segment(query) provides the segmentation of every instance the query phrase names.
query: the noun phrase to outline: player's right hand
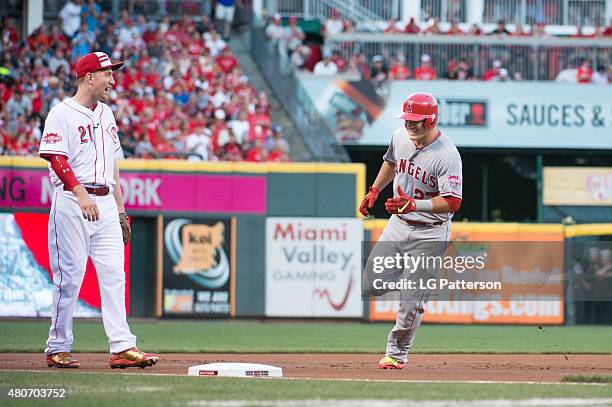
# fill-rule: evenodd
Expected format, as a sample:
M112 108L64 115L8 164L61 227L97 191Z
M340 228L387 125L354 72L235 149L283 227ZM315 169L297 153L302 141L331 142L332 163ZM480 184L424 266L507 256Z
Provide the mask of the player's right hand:
M366 217L369 216L368 209L372 208L379 195L380 191L377 187L371 186L368 193L363 199L360 205L359 210L362 215Z
M83 216L85 220L92 221L99 221L99 212L97 206L94 201L89 194L82 185L78 185L73 188L73 192L77 197L79 206L81 210Z

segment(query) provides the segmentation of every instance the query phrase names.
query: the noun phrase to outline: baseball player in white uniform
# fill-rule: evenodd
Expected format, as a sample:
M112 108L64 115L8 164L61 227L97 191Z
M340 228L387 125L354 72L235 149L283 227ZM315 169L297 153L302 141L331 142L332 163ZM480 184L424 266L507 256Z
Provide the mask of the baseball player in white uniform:
M382 251L388 251L397 242L419 254L430 256L443 256L450 238L452 215L460 209L462 194L462 165L460 155L453 142L437 129L438 105L434 97L426 93L415 93L408 96L403 106L403 113L397 117L404 120L404 125L394 132L379 173L360 206L361 214L368 216L368 208L372 208L380 191L393 181L394 196L385 203L386 210L392 215L377 244L382 246L387 245ZM410 350L423 317L424 305L428 298L428 293L424 292L407 300L401 299L395 327L389 332L385 356L379 361L378 366L384 369L400 369L404 367Z
M89 256L95 265L100 287L103 323L110 347L109 365L113 368L152 366L158 362L158 355L141 352L136 347L136 337L131 333L126 318L125 297L124 246L131 234L119 181L119 171L116 155L120 149L115 118L109 106L105 104L114 84L113 71L122 67L123 63L112 64L107 54L96 52L82 57L76 64L78 87L76 95L66 99L51 109L46 120L38 155L49 161L50 177L55 189L50 213L48 235L50 261L54 283L51 325L45 351L48 367L79 368L80 362L71 355L73 315Z

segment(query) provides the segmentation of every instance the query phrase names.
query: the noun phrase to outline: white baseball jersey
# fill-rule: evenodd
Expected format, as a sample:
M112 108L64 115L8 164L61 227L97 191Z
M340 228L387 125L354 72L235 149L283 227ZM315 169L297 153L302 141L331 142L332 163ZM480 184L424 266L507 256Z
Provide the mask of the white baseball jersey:
M394 197L398 197L397 190L399 184L405 193L415 199L430 199L436 196L452 196L462 198L462 166L460 154L452 141L447 137L439 132L437 137L429 144L417 149L409 136L407 130L403 126L395 131L387 151L383 157L385 161L395 164L396 175L393 183ZM454 213L436 213L412 212L407 214L398 216L406 220L429 223L442 221L443 222L449 221Z
M94 111L79 104L71 98L66 98L50 110L46 120L43 134L40 145L39 154L59 154L67 157L67 162L73 170L80 184L85 184L115 185L113 176L115 155L120 151L120 144L117 132L117 125L113 114L109 106L99 101ZM49 164L51 182L57 187L61 187L62 183Z
M72 316L76 305L88 258L92 259L100 285L102 317L111 352L117 353L136 346L136 338L130 331L126 318L125 299L124 248L117 204L112 191L103 196L90 195L100 214L99 220L94 222L83 218L76 196L71 192L63 191L62 182L50 167L51 182L56 186L50 213L48 235L50 265L53 273L52 319L45 353L70 352L73 343ZM68 98L51 109L46 120L38 154L57 154L65 156L80 184L114 185L114 172L115 156L120 150L117 127L112 111L106 104L99 102L93 111L77 103L72 98Z

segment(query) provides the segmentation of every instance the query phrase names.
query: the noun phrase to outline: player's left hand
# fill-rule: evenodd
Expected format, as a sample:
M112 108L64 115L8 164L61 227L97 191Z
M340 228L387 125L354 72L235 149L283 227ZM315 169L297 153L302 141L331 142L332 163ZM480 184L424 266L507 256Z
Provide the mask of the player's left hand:
M397 192L399 196L394 198L389 198L385 203L385 207L388 213L393 214L403 214L413 212L416 208L414 199L409 196L402 190L401 186L398 186Z
M128 214L126 213L119 213L119 220L122 231L123 242L125 246L129 242L131 238L131 228L128 221Z

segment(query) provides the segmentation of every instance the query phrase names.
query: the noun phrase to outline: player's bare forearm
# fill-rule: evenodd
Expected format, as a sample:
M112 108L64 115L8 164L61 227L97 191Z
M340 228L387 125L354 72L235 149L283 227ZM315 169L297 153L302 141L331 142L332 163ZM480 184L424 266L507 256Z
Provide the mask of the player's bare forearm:
M374 182L372 186L379 190L383 190L388 184L392 182L395 176L395 166L392 162L384 161Z
M115 187L113 193L117 206L119 213L125 213L125 209L123 197L121 188L120 183L120 177L118 160L115 157L114 175L113 177L115 181Z

